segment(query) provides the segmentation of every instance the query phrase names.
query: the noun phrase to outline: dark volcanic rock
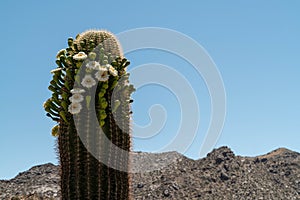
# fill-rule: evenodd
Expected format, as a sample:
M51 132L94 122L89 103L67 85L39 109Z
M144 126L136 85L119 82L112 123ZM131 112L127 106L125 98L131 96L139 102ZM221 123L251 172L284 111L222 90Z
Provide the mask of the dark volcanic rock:
M33 167L27 171L20 173L14 178L10 180L0 181L0 200L9 199L15 200L22 199L33 199L31 200L40 199L59 199L60 194L59 179L60 179L59 174L59 167L49 163L48 164L40 165Z
M133 182L132 184L133 196L135 200L150 199L156 200L165 199L191 200L202 199L220 200L243 199L270 199L274 200L278 199L300 200L300 154L283 148L278 149L265 155L254 157L247 157L235 156L233 152L227 147L221 147L208 154L206 158L195 160L189 159L175 152L164 153L160 154L153 154L138 152L133 153L142 156L151 156L149 163L144 163L137 165L138 160L133 160L135 169L142 169L154 162L158 166L167 160L173 159L171 163L165 167L153 171L133 174ZM13 179L9 180L0 180L0 199L10 199L23 196L23 199L59 199L60 194L59 189L59 177L58 175L59 167L51 164L39 165L25 172L21 173Z

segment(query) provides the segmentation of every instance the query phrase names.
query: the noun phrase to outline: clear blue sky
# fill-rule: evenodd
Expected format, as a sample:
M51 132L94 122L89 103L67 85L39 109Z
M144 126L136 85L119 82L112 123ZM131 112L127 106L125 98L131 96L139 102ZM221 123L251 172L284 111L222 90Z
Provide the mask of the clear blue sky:
M57 163L54 147L54 140L49 131L54 124L45 114L41 104L51 95L47 89L51 76L49 72L54 66L56 51L66 47L66 39L90 28L107 29L116 34L133 28L148 27L162 27L176 30L190 36L205 48L216 64L223 78L227 96L227 116L222 134L216 146L228 145L236 154L248 156L262 154L279 147L284 147L300 152L300 12L299 14L300 2L295 0L287 1L225 1L161 1L77 1L20 1L13 0L0 2L1 40L0 54L2 75L0 82L1 91L0 118L1 123L0 130L0 179L10 178L34 165L49 162ZM135 141L135 150L153 151L156 147L165 143L178 126L178 110L174 96L156 86L142 88L133 96L135 100L133 107L135 122L146 125L149 121L147 110L154 103L164 103L167 98L166 110L171 113L158 141ZM204 83L189 70L182 70L182 66L190 67L186 63L176 56L163 52L148 50L130 53L127 57L133 62L129 69L144 63L154 62L168 65L182 71L198 92L197 96L200 100L201 118L199 134L186 155L196 159L209 119L209 97Z

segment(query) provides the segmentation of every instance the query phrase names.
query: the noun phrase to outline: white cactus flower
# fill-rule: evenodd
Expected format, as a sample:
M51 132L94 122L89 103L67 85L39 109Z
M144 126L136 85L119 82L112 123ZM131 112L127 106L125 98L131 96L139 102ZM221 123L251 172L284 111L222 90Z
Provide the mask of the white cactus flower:
M74 58L72 59L80 61L80 60L84 60L88 57L87 56L84 52L80 52L72 57Z
M88 62L88 64L86 66L86 68L91 69L98 69L100 67L100 63L96 61L92 61Z
M68 99L73 103L79 103L83 101L84 100L83 96L79 93L75 93Z
M68 108L68 111L72 114L77 114L81 111L82 107L80 103L71 103Z
M73 88L70 92L73 94L75 94L79 93L80 94L85 92L85 90L80 88Z
M105 66L99 66L97 69L97 70L102 72L107 71L108 71L108 68Z
M88 74L87 76L86 74L81 83L84 87L90 88L94 86L95 84L96 86L96 82L92 76Z
M105 66L107 66L109 73L113 76L118 76L118 71L112 66L108 64Z
M97 79L98 80L102 82L104 82L108 80L109 79L109 75L107 69L105 70L99 70L95 75L95 76Z

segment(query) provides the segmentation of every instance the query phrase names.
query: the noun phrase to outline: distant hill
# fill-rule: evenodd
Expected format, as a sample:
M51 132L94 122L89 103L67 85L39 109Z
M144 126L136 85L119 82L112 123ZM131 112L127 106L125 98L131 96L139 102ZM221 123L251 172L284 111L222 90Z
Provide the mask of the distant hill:
M157 154L138 152L133 153L137 155L149 157L158 165L172 159L168 166L158 170L142 173L133 174L133 183L132 188L135 200L150 199L157 200L164 199L181 200L212 199L210 200L254 199L258 200L267 199L278 200L276 199L300 200L300 154L284 148L280 148L267 154L255 157L249 157L235 156L233 152L227 147L223 147L215 149L204 158L197 160L192 160L176 152L172 152ZM0 199L29 199L59 199L60 195L59 184L59 167L49 163L33 167L27 171L21 173L11 180L0 180ZM133 168L137 170L148 167L148 163L140 163L137 166L138 160L133 160Z

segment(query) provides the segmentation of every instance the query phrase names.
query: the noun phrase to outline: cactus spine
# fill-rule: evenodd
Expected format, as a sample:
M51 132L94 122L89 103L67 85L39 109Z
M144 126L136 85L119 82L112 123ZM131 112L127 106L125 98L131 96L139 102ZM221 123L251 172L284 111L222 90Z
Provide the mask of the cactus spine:
M56 63L58 67L51 71L53 78L48 89L52 92L52 96L43 104L48 116L58 123L52 130L52 135L58 136L58 146L61 169L61 185L62 199L67 200L85 199L118 200L130 199L130 182L129 167L130 161L129 154L124 152L129 152L131 147L130 128L130 102L131 104L130 95L134 90L133 86L128 84L128 78L129 74L125 70L129 63L123 56L117 40L112 34L106 31L87 31L78 35L75 40L69 37L68 42L69 47L58 52ZM116 152L113 147L115 145L124 151L122 153ZM110 167L112 165L121 165L122 170L118 170ZM99 127L105 134L99 134ZM108 138L110 142L105 142L104 137Z

